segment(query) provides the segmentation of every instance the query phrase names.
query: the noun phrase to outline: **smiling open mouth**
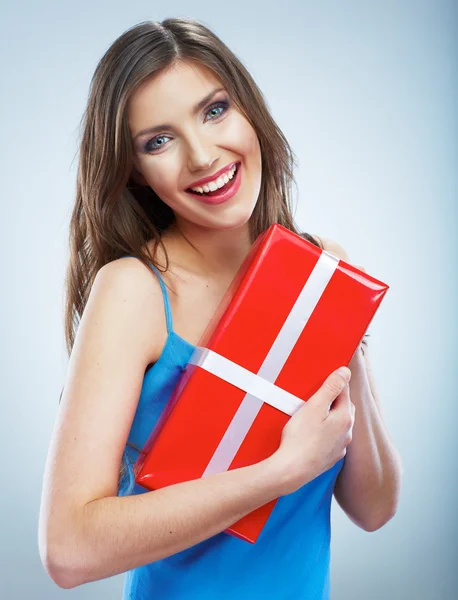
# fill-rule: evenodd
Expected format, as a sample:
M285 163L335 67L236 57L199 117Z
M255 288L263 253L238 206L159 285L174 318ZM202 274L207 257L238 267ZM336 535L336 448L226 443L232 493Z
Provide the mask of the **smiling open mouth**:
M235 184L237 172L239 168L239 162L235 166L235 170L233 174L231 179L221 187L213 191L197 191L187 187L186 192L194 194L201 196L206 196L210 197L215 196L219 196L223 194L227 191Z

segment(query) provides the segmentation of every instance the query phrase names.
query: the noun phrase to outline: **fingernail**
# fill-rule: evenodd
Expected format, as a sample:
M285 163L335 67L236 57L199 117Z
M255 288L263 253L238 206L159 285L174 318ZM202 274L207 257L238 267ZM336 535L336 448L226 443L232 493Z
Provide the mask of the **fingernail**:
M336 372L342 377L344 378L346 382L349 382L351 376L351 372L349 368L345 367L340 367Z

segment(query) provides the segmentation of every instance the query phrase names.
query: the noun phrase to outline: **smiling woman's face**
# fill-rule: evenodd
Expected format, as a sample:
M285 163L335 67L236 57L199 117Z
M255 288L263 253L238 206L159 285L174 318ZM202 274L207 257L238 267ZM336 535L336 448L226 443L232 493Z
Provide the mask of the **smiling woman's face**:
M140 86L131 97L128 104L128 120L133 146L135 171L134 175L140 182L151 187L162 200L174 211L178 223L189 227L194 225L216 229L229 229L239 227L249 220L257 201L261 184L261 152L258 138L254 129L245 117L235 106L221 82L211 71L197 64L180 61L170 69L157 75ZM196 182L238 163L235 177L227 183L227 176L218 183L227 186L226 199L218 203L210 203L211 195L207 197L185 191ZM205 99L205 103L197 107Z

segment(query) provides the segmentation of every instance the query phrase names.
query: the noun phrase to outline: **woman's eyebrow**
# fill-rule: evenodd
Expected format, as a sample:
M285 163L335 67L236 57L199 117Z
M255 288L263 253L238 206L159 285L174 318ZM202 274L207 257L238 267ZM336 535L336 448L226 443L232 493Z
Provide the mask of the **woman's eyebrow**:
M195 116L211 99L215 94L221 91L224 91L225 88L222 87L214 89L195 105L192 112L193 116ZM168 124L163 124L156 126L147 128L142 130L135 135L133 139L135 140L140 137L144 135L159 132L165 129L172 129L172 126Z

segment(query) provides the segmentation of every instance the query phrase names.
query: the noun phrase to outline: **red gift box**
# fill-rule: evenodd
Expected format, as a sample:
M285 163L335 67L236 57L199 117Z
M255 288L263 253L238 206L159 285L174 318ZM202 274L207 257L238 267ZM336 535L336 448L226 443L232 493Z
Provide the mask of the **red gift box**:
M258 237L236 275L195 350L135 465L136 483L150 490L257 463L271 456L280 446L282 429L288 420L320 387L332 371L349 362L375 314L389 286L275 223ZM256 541L276 503L276 499L248 514L225 531L251 543Z

